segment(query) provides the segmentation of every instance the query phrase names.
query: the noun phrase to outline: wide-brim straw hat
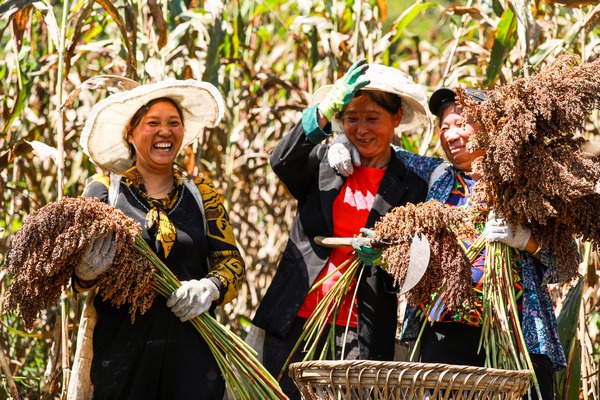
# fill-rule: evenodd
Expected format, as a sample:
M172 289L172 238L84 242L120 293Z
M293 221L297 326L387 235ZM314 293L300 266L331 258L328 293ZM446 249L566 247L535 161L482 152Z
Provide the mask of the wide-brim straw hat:
M84 153L88 155L96 165L105 170L118 174L122 174L132 166L134 161L129 155L129 145L125 137L127 128L133 115L143 106L154 99L163 98L169 98L179 105L183 114L184 132L182 148L191 143L196 139L205 127L217 125L224 115L224 103L220 92L210 83L193 80L166 80L156 83L138 86L130 90L113 94L94 105L82 131L80 140Z
M402 98L403 117L400 124L395 130L396 135L400 136L401 132L422 130L425 135L430 134L434 128L433 119L428 107L425 86L416 83L407 75L395 68L378 64L369 64L368 68L363 74L365 78L370 80L369 84L361 89L364 90L377 90L390 93L395 94ZM311 105L320 103L326 96L333 87L333 85L326 85L315 91L311 100ZM333 131L343 134L343 121L337 114L331 122Z

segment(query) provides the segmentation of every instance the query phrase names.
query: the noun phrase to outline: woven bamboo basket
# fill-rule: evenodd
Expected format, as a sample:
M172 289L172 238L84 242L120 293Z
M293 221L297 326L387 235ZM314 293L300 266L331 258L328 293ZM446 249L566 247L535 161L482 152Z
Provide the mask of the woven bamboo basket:
M363 399L398 400L448 399L473 400L499 400L520 399L526 392L531 382L531 372L527 370L516 371L456 365L425 363L372 361L310 361L290 364L290 375L298 387L304 399L310 400L317 399L348 400Z

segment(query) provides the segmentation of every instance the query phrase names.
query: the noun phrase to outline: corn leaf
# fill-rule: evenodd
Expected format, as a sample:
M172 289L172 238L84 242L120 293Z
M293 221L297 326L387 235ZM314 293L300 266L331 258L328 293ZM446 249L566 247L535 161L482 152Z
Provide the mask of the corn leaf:
M577 330L585 278L580 278L576 285L571 288L568 293L560 313L557 319L559 336L563 348L567 353L567 368L556 373L558 395L563 399L578 398L577 393L581 382L580 348L577 337ZM570 397L574 392L576 397Z
M483 82L486 87L491 85L497 80L500 75L505 58L516 43L517 39L517 20L511 8L507 7L498 25L495 36L489 63L487 68L485 77Z

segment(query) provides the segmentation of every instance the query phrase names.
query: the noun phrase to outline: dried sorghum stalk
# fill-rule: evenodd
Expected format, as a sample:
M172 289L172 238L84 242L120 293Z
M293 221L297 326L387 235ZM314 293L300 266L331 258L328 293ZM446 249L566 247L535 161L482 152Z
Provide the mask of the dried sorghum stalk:
M579 64L578 56L566 53L531 77L521 78L490 91L480 106L467 96L463 88L457 88L457 101L463 108L463 112L481 122L482 129L470 139L469 148L473 150L484 149L487 153L475 163L474 168L486 186L487 197L486 202L510 223L527 225L538 240L551 247L560 268L559 275L564 278L576 275L579 261L575 247L570 243L573 236L592 241L595 251L600 250L600 194L598 190L600 179L600 156L586 153L584 145L587 140L579 136L585 127L586 119L593 110L600 108L600 60Z
M59 299L63 288L69 284L76 267L81 262L86 246L95 238L113 231L117 245L117 249L112 267L98 278L99 295L117 307L128 302L133 320L137 311L144 313L151 305L155 295L152 285L154 266L140 253L134 249L135 237L141 233L140 226L117 209L94 198L79 197L75 198L67 197L58 201L50 203L28 215L25 219L23 225L15 234L10 245L4 267L14 277L7 293L7 311L17 310L23 319L25 328L31 330L35 321L41 310Z
M473 288L471 274L471 265L457 239L457 234L474 235L473 225L469 214L462 209L448 206L434 200L415 205L410 203L393 209L375 224L373 238L376 242L399 242L388 247L383 251L382 258L388 264L387 271L394 279L396 284L401 286L404 281L410 258L410 242L406 239L415 234L422 234L428 239L430 247L430 262L425 274L419 283L407 293L407 301L415 306L420 303L429 304L432 293L436 293L445 282L444 298L447 306L452 311L473 294Z

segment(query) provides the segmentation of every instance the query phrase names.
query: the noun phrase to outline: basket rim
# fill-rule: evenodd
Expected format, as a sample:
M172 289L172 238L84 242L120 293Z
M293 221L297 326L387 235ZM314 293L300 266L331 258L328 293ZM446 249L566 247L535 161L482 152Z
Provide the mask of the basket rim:
M420 371L428 371L441 370L453 372L476 373L492 375L514 375L527 377L531 377L532 373L529 369L515 370L497 369L493 368L472 366L453 364L394 361L362 360L312 360L310 361L296 362L289 365L290 370L326 369L331 370L354 368L366 369L370 368L377 369L402 369Z
M419 393L425 390L435 393L449 389L457 390L461 393L474 392L486 394L494 393L517 394L522 395L530 385L532 374L530 370L508 370L471 366L431 363L384 361L364 360L342 361L325 360L327 361L308 361L292 363L289 367L289 374L301 391L313 393L324 389L349 391L366 389L371 390L378 388L385 390L398 390Z

